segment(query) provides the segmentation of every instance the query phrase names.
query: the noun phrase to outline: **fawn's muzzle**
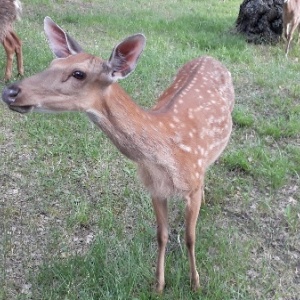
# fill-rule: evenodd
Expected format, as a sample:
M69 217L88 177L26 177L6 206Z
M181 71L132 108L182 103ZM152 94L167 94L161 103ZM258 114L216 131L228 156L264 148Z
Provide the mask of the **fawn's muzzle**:
M20 88L15 84L11 84L13 85L8 86L3 89L2 95L2 99L6 104L10 105L14 103L20 91Z
M16 111L20 113L26 113L30 111L32 107L31 105L18 105L16 100L21 90L16 83L13 84L8 86L3 89L2 95L2 99L8 106L11 110Z

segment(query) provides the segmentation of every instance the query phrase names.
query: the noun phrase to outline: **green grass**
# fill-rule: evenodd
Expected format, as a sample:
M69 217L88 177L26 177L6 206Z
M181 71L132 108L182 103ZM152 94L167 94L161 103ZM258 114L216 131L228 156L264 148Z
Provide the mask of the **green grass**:
M108 58L114 45L130 34L141 32L147 36L147 44L135 72L120 83L137 103L145 107L151 107L155 100L168 85L181 65L189 60L202 55L210 55L222 61L232 73L235 87L236 102L233 114L234 127L231 140L223 155L207 172L205 191L206 204L202 207L198 223L196 253L202 289L195 294L190 290L187 253L184 246L183 201L175 199L170 202L170 237L166 260L166 291L160 296L153 292L156 255L156 226L150 198L136 178L135 165L120 155L108 139L81 114L30 114L25 116L10 112L4 105L0 106L0 299L212 299L298 299L300 292L299 284L300 216L300 105L299 66L300 48L293 43L289 58L285 59L283 43L273 46L247 44L241 36L231 34L242 1L207 1L179 0L153 1L75 1L24 0L24 12L22 21L16 24L16 29L23 42L25 77L46 69L53 57L43 34L43 19L47 14L80 42L87 52ZM0 70L4 71L4 51L0 49ZM0 82L1 90L5 83Z

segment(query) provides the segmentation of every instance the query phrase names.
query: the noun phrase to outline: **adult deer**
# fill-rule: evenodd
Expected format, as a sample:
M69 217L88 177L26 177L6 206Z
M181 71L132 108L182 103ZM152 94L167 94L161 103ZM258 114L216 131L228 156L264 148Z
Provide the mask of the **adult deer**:
M156 275L156 289L161 293L165 284L164 269L165 251L168 238L167 199L174 195L182 195L186 201L185 219L186 223L186 232L185 236L190 266L191 283L194 290L199 289L199 276L196 269L195 248L195 229L201 203L205 171L219 156L226 146L230 137L232 126L231 114L234 102L234 91L230 73L221 63L209 57L202 57L191 61L182 67L170 87L161 95L153 109L145 110L139 107L119 85L116 81L124 78L134 70L145 45L145 37L141 34L130 36L115 46L110 57L107 61L83 52L80 45L47 16L44 22L44 28L52 50L57 57L45 71L16 83L10 85L3 90L2 97L10 109L22 113L33 111L45 112L76 111L85 112L91 120L103 130L119 150L126 156L137 163L140 178L151 194L152 200L157 222L158 255Z
M20 18L21 10L21 4L19 0L0 0L0 42L2 43L6 53L6 68L4 80L9 80L12 74L13 60L15 54L16 54L17 60L18 71L21 76L24 72L23 64L22 47L22 42L16 34L13 29L13 24L16 20Z
M300 0L284 0L283 7L283 29L284 37L285 37L287 41L285 53L287 57L289 51L291 40L292 42L293 35L298 26L299 34L298 41L299 43L300 35Z

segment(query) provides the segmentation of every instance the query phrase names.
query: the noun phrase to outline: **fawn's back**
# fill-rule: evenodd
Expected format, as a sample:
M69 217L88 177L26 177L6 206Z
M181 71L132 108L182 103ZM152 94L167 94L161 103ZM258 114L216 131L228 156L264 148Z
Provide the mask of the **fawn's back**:
M153 140L162 139L161 143L156 143L154 148L147 144L149 152L160 153L156 159L157 163L155 167L146 161L141 165L140 170L144 183L151 191L159 196L168 196L174 194L184 194L192 190L197 189L207 167L215 161L227 145L230 136L232 125L231 113L234 102L234 92L230 73L221 63L210 57L201 57L189 62L180 69L173 83L160 97L157 103L148 115L149 122L145 123L154 128L153 135Z

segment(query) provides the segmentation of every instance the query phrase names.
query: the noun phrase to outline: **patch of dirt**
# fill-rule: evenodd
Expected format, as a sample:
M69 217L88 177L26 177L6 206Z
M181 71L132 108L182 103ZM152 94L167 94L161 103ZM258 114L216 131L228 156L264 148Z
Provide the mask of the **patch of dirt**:
M254 239L255 245L251 248L250 259L253 263L252 268L248 270L249 284L249 289L251 289L251 294L256 295L257 299L272 299L299 300L300 290L300 247L299 228L300 214L295 216L297 223L294 227L287 223L286 208L290 206L295 209L300 200L300 187L299 182L295 180L295 182L283 187L275 193L262 195L259 190L253 190L250 204L246 209L239 206L234 206L225 204L224 211L227 221L234 223L239 228L241 240L246 239ZM265 209L265 213L259 206L257 199L264 199L265 203L269 203L270 207ZM260 283L270 281L270 290L266 291L265 286ZM287 297L277 298L278 293ZM278 286L274 287L274 282L278 282ZM237 195L237 200L242 195Z

